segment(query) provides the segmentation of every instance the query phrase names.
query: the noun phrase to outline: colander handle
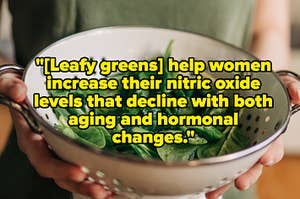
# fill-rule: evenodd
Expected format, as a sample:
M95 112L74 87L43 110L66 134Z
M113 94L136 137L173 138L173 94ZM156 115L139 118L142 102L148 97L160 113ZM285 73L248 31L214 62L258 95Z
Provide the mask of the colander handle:
M13 101L13 100L6 96L0 94L0 104L3 104L11 108L12 108L21 114L24 118L32 130L36 132L37 133L41 133L41 130L39 126L35 120L34 120L32 115L29 110L28 106L25 104L18 103ZM3 65L1 66L0 67L0 76L6 74L11 73L23 76L24 69L20 66L16 65Z
M297 73L287 70L282 70L275 72L280 76L288 76L296 79L300 81L300 77ZM300 111L300 104L295 104L297 105L293 105L292 108L291 113L292 115L299 111Z

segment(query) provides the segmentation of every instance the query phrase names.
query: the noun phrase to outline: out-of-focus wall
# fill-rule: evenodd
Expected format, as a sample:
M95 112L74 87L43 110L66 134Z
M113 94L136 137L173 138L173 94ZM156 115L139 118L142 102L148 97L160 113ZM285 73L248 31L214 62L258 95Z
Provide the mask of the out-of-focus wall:
M291 12L292 30L292 46L300 48L300 9L300 0L291 0Z
M8 8L7 0L4 0L3 3L1 10L0 25L0 52L9 58L13 58L13 46L11 40L12 40L11 35L11 28L10 23L11 25L11 17Z
M290 64L290 69L300 74L300 0L291 0L291 12L292 34L292 45L293 49L292 54L292 58ZM299 124L300 118L300 113L299 113L295 115L291 118L291 119L289 127L286 133L283 135L286 147L286 152L290 154L300 154L300 141L299 143L300 137L300 122Z

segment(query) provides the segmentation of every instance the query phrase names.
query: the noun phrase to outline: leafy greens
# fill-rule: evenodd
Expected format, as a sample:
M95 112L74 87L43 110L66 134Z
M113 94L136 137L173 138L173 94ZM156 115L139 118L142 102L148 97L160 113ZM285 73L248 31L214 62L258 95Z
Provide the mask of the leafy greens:
M209 114L213 115L218 114L224 115L233 111L233 108L216 108L194 109L190 107L186 108L154 108L150 109L134 108L127 108L125 105L121 110L117 108L104 108L90 109L85 106L81 108L69 108L65 109L59 108L54 108L54 112L58 119L57 129L66 135L85 144L99 148L136 156L147 160L152 159L160 159L164 161L185 161L222 155L234 152L243 149L249 145L249 140L238 127L203 126L194 126L188 129L193 129L196 133L195 138L189 138L189 143L185 144L165 144L161 147L157 148L149 144L114 144L111 139L111 135L124 129L128 132L132 131L145 132L174 132L179 131L184 132L188 127L178 126L160 126L154 125L150 126L128 127L124 127L118 124L116 128L109 130L101 126L91 127L87 129L83 130L76 127L70 127L67 123L67 118L72 114L78 115L87 114L91 109L97 114L113 114L120 115L124 114L135 115L143 115L148 111L157 112L159 111L167 115L180 115L187 114L200 115ZM76 96L85 97L89 94L98 93L102 96L111 96L117 94L121 95L124 101L133 94L137 94L138 96L151 97L155 96L159 93L166 92L171 97L179 97L183 96L188 99L191 97L204 97L207 91L197 90L180 90L174 91L165 89L165 81L163 83L160 90L151 90L147 91L143 90L124 90L120 89L116 91L105 91L65 90L52 90L48 92L54 97L65 96L72 92ZM172 78L176 77L178 73L165 71L163 75L159 75L150 72L138 73L129 73L126 75L131 75L140 80L147 78L151 75L155 75L156 79L166 80L168 78ZM171 56L171 50L172 42L170 42L163 56L165 59ZM111 75L111 77L120 80L124 74L117 73ZM218 91L212 90L212 94Z

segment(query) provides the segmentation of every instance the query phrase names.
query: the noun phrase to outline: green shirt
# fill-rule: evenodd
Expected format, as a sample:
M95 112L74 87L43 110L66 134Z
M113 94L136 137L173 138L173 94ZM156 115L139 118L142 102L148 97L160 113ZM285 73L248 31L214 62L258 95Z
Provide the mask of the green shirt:
M255 0L41 0L9 0L9 6L13 20L13 37L15 45L15 53L17 62L22 65L25 66L35 54L53 42L64 37L74 33L94 28L120 25L143 26L149 26L166 28L170 28L204 34L209 36L232 44L236 46L246 48L249 42L251 29L251 21ZM0 198L25 199L66 199L71 195L57 188L55 184L50 180L40 178L30 165L24 154L17 149L15 134L12 134L6 150L0 158L0 175L7 179L0 181ZM243 197L238 192L238 199ZM232 199L237 198L229 196L228 198Z
M17 61L21 64L25 64L39 51L51 43L68 35L78 32L94 28L120 25L149 26L166 28L170 28L204 34L240 47L246 48L250 37L251 17L255 0L42 0L28 0L24 1L20 0L10 0L9 6L13 17L13 33L15 44Z

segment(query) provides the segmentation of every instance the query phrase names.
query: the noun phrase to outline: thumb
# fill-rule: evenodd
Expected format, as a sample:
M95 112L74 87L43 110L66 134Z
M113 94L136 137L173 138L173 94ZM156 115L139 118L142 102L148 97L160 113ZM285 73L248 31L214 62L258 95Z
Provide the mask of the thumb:
M8 97L17 102L23 102L26 96L26 92L27 90L25 85L23 81L16 76L18 75L10 74L5 74L0 76L0 94L1 94Z
M288 86L288 90L291 97L292 102L295 104L299 104L300 102L300 82L298 81L293 81L289 83Z
M300 102L300 82L297 78L286 75L282 75L281 78L281 79L287 88L289 93L289 95L293 104L299 104Z

